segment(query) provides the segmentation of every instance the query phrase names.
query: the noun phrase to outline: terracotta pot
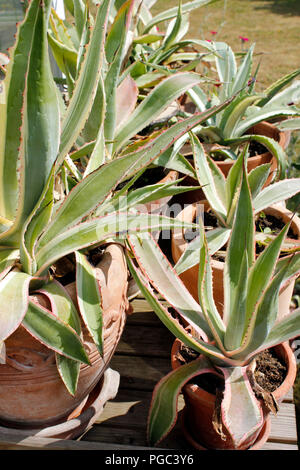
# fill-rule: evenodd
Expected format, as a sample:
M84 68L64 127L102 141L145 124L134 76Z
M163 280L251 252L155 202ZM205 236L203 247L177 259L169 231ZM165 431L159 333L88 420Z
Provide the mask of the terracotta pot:
M270 137L277 141L284 150L288 145L290 138L290 134L285 132L279 131L275 125L265 121L264 121L250 128L247 134L254 134L263 135L267 137ZM248 172L261 165L267 163L271 163L270 172L264 187L268 186L272 180L275 172L276 172L278 167L276 158L268 151L264 153L254 156L248 158L247 165ZM205 198L204 194L202 190L196 190L184 195L185 201L191 203ZM229 171L234 163L233 159L226 161L217 161L215 162L225 176L227 176ZM186 143L181 150L181 154L188 158L192 153L191 145ZM214 148L218 148L219 144L203 144L205 150L210 151ZM195 185L195 180L190 177L185 177L185 184Z
M213 429L212 420L215 403L215 395L209 393L201 388L197 385L192 383L184 386L183 393L185 402L184 423L184 431L186 436L191 444L195 443L197 448L231 450L235 448L229 433L225 430L226 440L222 440L218 433ZM279 357L284 358L287 366L287 374L285 380L278 389L272 393L279 404L293 385L296 375L297 367L295 357L291 348L288 343L282 343L274 348L275 352ZM245 450L250 448L257 449L266 442L270 428L269 417L269 413L263 406L264 421L261 427L251 436L247 440L243 445L235 450ZM182 342L177 338L173 344L171 355L171 363L173 371L182 365L176 356L182 347Z
M269 415L265 420L264 424L255 441L249 448L245 450L260 450L267 441L269 437L271 428L271 423ZM186 414L184 411L182 418L181 425L183 432L184 436L191 446L198 450L210 450L202 445L194 439L185 423L186 419Z
M224 267L224 262L212 259L213 287L213 293L216 306L220 314L222 314L224 302L223 277ZM279 297L279 310L278 319L288 315L295 282L297 275L296 275L290 279L281 287ZM199 265L194 266L180 275L181 280L188 289L192 296L198 301L198 273ZM171 243L173 262L177 262L189 244L184 237L184 231L177 229L172 232L172 238ZM293 215L283 204L277 204L267 208L262 211L266 214L272 215L286 223L290 220ZM185 207L177 216L180 220L184 220L188 222L194 221L196 217L196 203ZM292 220L291 228L299 241L300 239L300 217L294 216ZM209 206L207 201L199 201L199 204L203 204L204 210L208 210Z
M4 433L7 435L10 431L14 437L17 437L21 440L34 436L36 438L76 439L90 428L97 420L108 400L114 399L118 391L120 376L118 372L108 368L99 381L79 407L78 407L61 423L41 428L32 428L28 427L20 429L10 429L0 426L0 434Z
M60 423L76 408L81 409L84 405L87 396L103 375L116 348L124 327L128 302L126 295L127 291L127 268L123 248L116 244L111 244L106 247L104 255L97 267L97 278L102 288L104 333L104 354L101 358L86 328L83 325L83 334L84 344L90 360L91 366L81 364L77 391L75 396L71 396L67 391L57 371L54 352L43 345L32 336L21 326L6 340L7 363L0 366L0 422L7 426L17 428L36 427L41 428ZM76 305L75 290L75 284L70 284L67 288ZM47 303L47 299L39 294L38 298L41 304Z

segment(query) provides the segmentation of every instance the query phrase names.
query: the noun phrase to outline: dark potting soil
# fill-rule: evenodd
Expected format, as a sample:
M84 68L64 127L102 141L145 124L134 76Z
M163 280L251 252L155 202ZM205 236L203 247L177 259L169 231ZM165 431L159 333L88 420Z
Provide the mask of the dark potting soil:
M203 220L204 225L205 227L214 228L218 227L218 220L215 214L210 210L206 211L204 211ZM186 230L184 236L184 237L187 242L191 242L195 237L199 235L199 230Z
M156 184L166 176L169 170L163 168L163 167L158 166L156 167L150 168L145 171L135 182L131 187L131 190L141 188L148 185Z
M266 229L268 229L269 233L276 235L283 229L286 224L280 219L272 215L261 212L255 222L255 227L257 232L265 232ZM291 228L290 228L287 235L288 237L293 239L297 239L297 237Z
M257 218L255 222L255 226L256 232L260 233L264 233L272 235L278 235L283 228L286 224L280 219L272 215L261 212ZM260 254L266 247L263 243L256 242L256 255ZM297 236L290 227L287 234L287 238L297 240Z
M276 356L272 350L266 350L259 354L256 359L256 368L254 374L255 380L265 391L272 392L278 388L284 380L287 373L287 369L286 366L282 360Z
M275 354L273 349L269 350L265 350L256 357L256 367L254 375L256 381L266 392L272 392L278 388L285 379L287 372L286 364ZM210 373L200 375L192 379L190 383L197 385L209 393L216 394L217 390L222 391L224 388L224 381L214 374L208 374ZM184 344L177 357L182 364L190 362L198 358L200 354L185 346Z
M249 146L249 157L252 157L263 154L269 151L268 150L265 146L264 146L258 142L252 141Z
M155 184L157 183L166 176L169 170L163 168L158 166L159 167L148 168L134 183L130 188L130 190L138 189L148 185ZM118 191L122 189L129 181L130 180L125 180L118 184L117 188L115 189Z

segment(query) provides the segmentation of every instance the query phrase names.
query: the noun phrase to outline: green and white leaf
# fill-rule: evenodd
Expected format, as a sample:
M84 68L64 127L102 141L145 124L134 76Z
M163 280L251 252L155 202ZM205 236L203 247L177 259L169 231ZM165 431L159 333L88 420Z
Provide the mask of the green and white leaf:
M76 259L76 281L77 299L80 312L85 324L91 335L95 344L97 347L100 354L103 355L103 314L101 294L99 283L96 276L95 270L84 255L78 251L75 253Z

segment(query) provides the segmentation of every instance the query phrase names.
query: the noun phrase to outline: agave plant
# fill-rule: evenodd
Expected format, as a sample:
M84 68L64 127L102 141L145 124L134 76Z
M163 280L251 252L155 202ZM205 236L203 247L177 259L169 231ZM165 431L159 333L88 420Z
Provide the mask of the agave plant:
M246 145L235 161L227 176L225 176L211 157L205 151L197 136L192 132L190 132L190 139L192 143L194 162L197 178L206 199L211 209L217 218L219 226L207 232L206 236L211 256L227 243L230 236L233 224L242 177L244 161L248 159L248 146ZM266 163L250 171L248 178L251 195L254 214L256 217L260 212L273 205L286 200L300 192L300 182L299 178L291 178L278 181L268 186L263 187L270 173L270 164ZM182 255L175 265L175 270L179 274L198 264L200 250L199 245L199 240L196 236L189 244L188 248ZM270 235L265 235L265 242L270 239ZM260 241L263 242L261 234L260 235ZM256 232L256 239L258 235Z
M129 267L140 289L157 315L170 331L186 345L202 356L171 372L159 382L155 388L149 416L148 432L151 445L160 442L175 425L177 412L177 399L182 387L194 377L209 372L223 377L224 388L221 402L219 432L227 430L237 449L262 423L264 403L255 396L255 383L250 379L258 353L300 335L300 309L295 310L282 320L278 320L278 298L280 287L287 279L300 272L300 253L279 258L280 248L289 227L288 223L278 235L259 256L255 258L254 237L254 219L250 188L247 179L247 173L244 167L242 182L226 255L224 274L224 308L222 316L217 310L212 293L212 272L210 255L203 225L199 221L200 233L199 243L200 247L198 293L199 303L191 296L151 236L129 236L128 240L130 249L128 256ZM272 397L267 392L263 392L263 402L272 403ZM158 297L158 292L162 297L173 308L168 310ZM131 251L136 261L131 259ZM185 325L189 325L189 331Z
M249 49L238 66L236 56L228 44L223 42L210 42L213 52L212 59L215 63L218 80L217 86L210 87L206 93L203 88L197 85L187 92L190 98L199 110L204 110L211 106L221 102L231 96L236 95L230 106L216 116L210 119L196 130L197 135L205 142L212 144L216 143L224 147L220 152L223 158L235 159L239 153L235 151L241 143L249 140L258 142L268 149L277 158L280 170L280 177L284 176L286 167L279 144L273 139L269 137L255 134L248 135L249 129L263 121L277 122L284 118L276 127L283 130L291 130L299 128L299 106L298 108L300 85L299 80L294 80L300 73L298 69L280 78L261 93L255 92L256 77L258 73L258 69L253 73L252 66L254 50L254 43ZM190 138L186 135L177 145L183 144Z
M142 147L109 161L103 160L107 145L102 132L105 119L99 129L89 163L84 171L72 164L69 154L81 137L99 87L104 60L104 50L111 0L104 0L97 9L94 23L73 92L66 106L53 79L49 60L47 35L52 1L31 0L24 19L18 27L15 44L11 51L3 83L4 97L1 101L0 140L1 181L0 186L0 329L1 359L5 361L5 340L22 324L31 334L57 353L60 374L69 392L75 394L80 362L89 363L81 338L80 315L61 284L53 280L53 264L71 254L76 260L77 301L84 321L98 349L102 352L101 294L94 271L87 258L90 250L106 241L120 241L127 233L176 226L176 221L165 217L142 214L133 209L138 197L132 197L127 204L119 204L131 183L144 168L173 144L175 140L215 112L221 110L223 106L178 123ZM32 296L41 289L51 300L52 312L36 303ZM165 195L171 187L160 187L155 189ZM150 191L139 198L152 197ZM85 300L91 296L93 308Z
M179 1L178 6L161 12L157 15L153 16L150 9L155 5L156 1L140 4L140 11L139 20L137 23L137 34L133 37L132 58L134 61L130 66L134 75L137 84L142 92L145 88L151 87L165 77L175 72L189 70L194 70L204 57L214 54L214 50L211 46L209 42L192 38L187 38L186 35L189 29L189 15L196 9L202 6L212 3L212 1L202 0L197 0L183 4ZM201 53L195 49L198 45L204 48L206 52ZM159 29L161 23L166 24L165 33Z
M201 81L199 74L190 72L191 68L176 70L170 70L151 84L147 78L147 57L135 53L139 47L145 48L149 37L153 39L153 34L138 36L138 31L142 28L146 30L155 28L156 24L167 19L171 19L179 15L177 8L166 11L164 15L152 18L147 5L136 0L128 0L124 2L111 2L108 30L104 44L105 53L95 100L88 120L80 137L75 143L70 156L72 162L80 160L80 164L87 166L87 173L104 162L120 155L132 140L139 145L145 144L145 136L141 140L136 136L142 131L150 135L153 131L149 126L154 122L154 130L157 125L156 121L178 97ZM68 20L63 21L54 10L51 11L48 35L52 51L58 65L65 78L58 78L59 83L64 83L68 96L72 96L75 83L80 71L85 48L89 41L90 29L94 22L94 12L87 1L65 2ZM164 159L155 161L155 165L171 168L190 175L193 171L181 156L174 155L170 162L166 155ZM205 0L198 0L184 5L182 9L187 12L209 2ZM168 119L163 121L164 127L171 125L173 114L169 114ZM97 143L98 151L94 151L97 137L102 136L102 144ZM172 33L167 33L165 39L171 48L171 40L166 40ZM146 86L138 83L145 78ZM106 143L104 152L104 138Z

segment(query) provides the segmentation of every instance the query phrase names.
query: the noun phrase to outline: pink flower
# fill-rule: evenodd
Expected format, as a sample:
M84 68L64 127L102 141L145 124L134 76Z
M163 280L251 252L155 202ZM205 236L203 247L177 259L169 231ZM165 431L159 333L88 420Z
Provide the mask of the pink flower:
M209 39L206 39L207 42L213 42Z
M242 42L248 42L249 40L249 38L243 36L239 36L239 38L240 38Z
M217 34L217 31L210 31L210 34L215 35Z
M252 78L250 78L247 84L249 86L256 82L256 80L253 76Z

